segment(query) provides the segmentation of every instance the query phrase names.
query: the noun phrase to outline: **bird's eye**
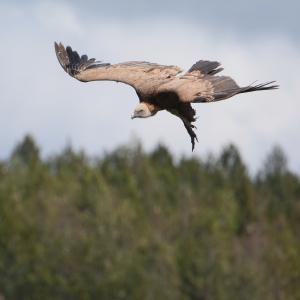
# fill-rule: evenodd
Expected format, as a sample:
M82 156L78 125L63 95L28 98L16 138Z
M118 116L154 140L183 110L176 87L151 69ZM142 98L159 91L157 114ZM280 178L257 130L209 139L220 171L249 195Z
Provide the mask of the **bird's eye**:
M143 111L143 109L141 109L137 111L139 112L137 113L142 113Z

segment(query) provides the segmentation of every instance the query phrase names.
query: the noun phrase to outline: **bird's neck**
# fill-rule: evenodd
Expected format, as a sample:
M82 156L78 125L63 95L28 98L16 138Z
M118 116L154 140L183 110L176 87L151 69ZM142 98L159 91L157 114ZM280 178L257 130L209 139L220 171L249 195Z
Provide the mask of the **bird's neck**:
M159 110L161 110L159 107L153 104L148 102L144 102L147 106L152 115L156 114Z

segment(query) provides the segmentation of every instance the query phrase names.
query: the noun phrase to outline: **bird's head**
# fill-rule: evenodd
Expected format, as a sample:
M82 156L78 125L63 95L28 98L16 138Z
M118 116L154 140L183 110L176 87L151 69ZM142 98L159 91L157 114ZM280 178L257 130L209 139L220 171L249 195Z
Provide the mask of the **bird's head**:
M149 106L145 103L142 102L137 105L131 118L133 119L136 118L146 118L152 116L154 114L151 110Z

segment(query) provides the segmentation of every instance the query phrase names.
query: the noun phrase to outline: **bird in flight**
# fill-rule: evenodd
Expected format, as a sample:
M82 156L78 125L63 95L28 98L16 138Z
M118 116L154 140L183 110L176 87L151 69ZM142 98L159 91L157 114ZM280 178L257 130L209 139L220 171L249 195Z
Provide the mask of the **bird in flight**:
M191 139L192 147L193 152L197 138L194 131L195 125L191 124L196 121L196 113L191 104L196 103L205 103L223 100L242 93L265 90L270 90L278 88L278 85L273 85L274 81L261 84L239 87L231 77L225 76L215 76L224 69L220 67L220 62L201 60L197 62L186 72L177 66L169 65L163 65L141 61L132 61L115 64L103 63L93 58L89 59L87 55L80 55L69 46L65 48L61 43L57 44L55 41L55 49L58 60L64 70L71 76L82 82L95 81L102 81L106 80L111 81L121 82L132 86L135 90L139 99L139 103L136 107L131 118L145 118L153 116L158 112L162 110L166 110L181 119Z

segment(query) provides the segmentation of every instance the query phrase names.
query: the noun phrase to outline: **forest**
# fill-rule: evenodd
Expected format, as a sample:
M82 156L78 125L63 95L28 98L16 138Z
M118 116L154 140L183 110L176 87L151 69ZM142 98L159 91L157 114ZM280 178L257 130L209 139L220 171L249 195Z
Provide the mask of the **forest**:
M251 174L236 146L229 144L218 154L211 154L204 157L176 157L163 145L158 145L150 152L145 151L139 142L132 143L95 157L90 157L83 151L76 151L69 145L59 153L46 158L41 157L41 150L32 136L27 135L13 150L9 158L0 160L0 300L42 299L163 300L300 300L300 177L289 169L287 157L279 146L274 147L255 174Z

